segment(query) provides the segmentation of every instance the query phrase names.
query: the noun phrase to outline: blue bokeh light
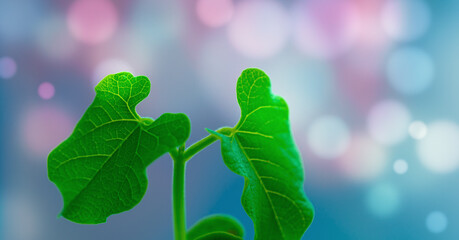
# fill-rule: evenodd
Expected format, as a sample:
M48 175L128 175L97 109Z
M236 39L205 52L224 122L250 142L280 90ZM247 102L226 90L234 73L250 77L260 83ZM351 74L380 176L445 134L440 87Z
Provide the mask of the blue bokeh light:
M102 43L88 44L77 39L66 24L73 1L46 1L17 0L0 2L0 239L13 240L28 237L24 240L172 239L173 233L171 213L171 163L168 155L158 159L148 168L149 186L143 201L130 211L111 216L105 224L91 226L75 224L57 216L62 206L61 194L47 178L46 154L68 135L95 95L93 86L106 74L126 70L149 77L152 84L151 95L137 107L141 116L157 117L164 112L183 112L190 116L193 126L189 144L207 135L205 128L215 129L236 124L240 115L235 93L236 81L243 68L260 67L271 77L273 93L283 97L289 104L291 129L302 157L305 175L305 191L316 208L315 220L302 239L337 240L459 239L459 228L451 227L457 224L459 190L454 187L459 180L459 154L457 150L459 113L455 103L459 102L459 51L458 43L459 2L453 0L437 1L415 0L307 0L243 2L235 0L207 1L110 1L116 12L117 26ZM187 171L188 227L207 214L222 213L234 215L243 223L249 240L254 236L253 224L240 203L245 180L227 169L221 158L219 145L215 144L189 162ZM311 138L307 133L322 116L334 116L342 124L323 124ZM37 234L30 238L21 220L29 217L39 223L34 230ZM38 88L45 81L51 84L56 92L39 97ZM384 99L391 99L398 107L375 109ZM202 7L197 12L197 4L227 4ZM320 148L320 155L311 148L316 142ZM208 9L218 9L223 15L216 15ZM8 237L2 235L8 227ZM231 36L231 27L237 34Z
M433 233L440 233L446 230L446 229L448 225L448 220L446 216L443 212L437 211L436 211L429 213L429 214L426 219L426 225L428 230Z
M403 94L411 95L420 93L426 90L433 81L434 79L434 64L430 56L424 51L420 49L412 47L395 50L390 56L387 65L387 75L390 85L397 91Z

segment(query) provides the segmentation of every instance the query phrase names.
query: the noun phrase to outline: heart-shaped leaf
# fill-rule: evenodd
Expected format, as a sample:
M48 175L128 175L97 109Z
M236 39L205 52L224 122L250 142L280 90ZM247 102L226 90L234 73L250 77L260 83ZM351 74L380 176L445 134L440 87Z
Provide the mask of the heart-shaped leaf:
M242 240L244 233L243 227L241 225L236 219L230 216L224 215L211 215L201 220L197 223L188 231L187 236L187 240Z
M76 126L71 136L63 142L50 153L48 159L48 175L50 180L55 183L63 195L64 205L61 215L70 220L78 223L93 224L105 222L108 216L128 210L132 208L139 203L146 191L147 186L146 167L158 157L184 143L190 135L190 123L187 115L166 113L162 115L156 120L140 117L135 110L136 105L148 96L150 89L149 79L143 76L134 77L129 73L118 73L104 78L96 87L96 97Z
M264 72L258 69L246 69L237 81L237 97L241 110L241 118L237 125L233 128L233 132L228 136L213 131L209 131L220 138L222 145L222 153L225 163L231 170L245 178L245 185L242 197L242 203L245 210L254 222L255 232L255 239L280 239L291 240L300 239L312 221L314 213L312 205L306 197L303 188L304 173L300 156L291 134L288 113L288 106L282 98L271 93L271 87L269 78Z

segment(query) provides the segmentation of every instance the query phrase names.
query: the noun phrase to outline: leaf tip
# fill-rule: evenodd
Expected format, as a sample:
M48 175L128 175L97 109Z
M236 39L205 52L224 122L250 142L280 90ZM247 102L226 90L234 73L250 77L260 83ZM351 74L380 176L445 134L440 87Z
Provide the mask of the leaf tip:
M208 128L205 128L206 131L220 139L224 137L224 135Z
M258 68L248 68L244 70L243 71L241 74L242 75L252 73L250 74L263 75L267 76L267 74L262 70Z

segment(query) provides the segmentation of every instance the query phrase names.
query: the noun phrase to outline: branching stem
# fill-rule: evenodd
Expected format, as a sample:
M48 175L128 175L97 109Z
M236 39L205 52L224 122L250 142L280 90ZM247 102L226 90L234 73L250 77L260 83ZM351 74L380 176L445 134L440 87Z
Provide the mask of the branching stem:
M205 148L210 145L218 139L216 136L212 135L208 135L208 136L193 144L187 149L185 150L184 155L183 157L186 162L199 152ZM231 134L232 130L232 128L225 127L217 130L218 133L223 133L221 134L227 135Z
M186 213L185 190L185 174L186 162L199 152L217 140L219 139L213 135L210 135L206 137L195 143L185 150L185 145L180 146L179 148L169 152L174 161L173 180L173 208L174 228L174 232L175 240L186 240ZM233 129L225 127L216 131L226 135L231 133Z

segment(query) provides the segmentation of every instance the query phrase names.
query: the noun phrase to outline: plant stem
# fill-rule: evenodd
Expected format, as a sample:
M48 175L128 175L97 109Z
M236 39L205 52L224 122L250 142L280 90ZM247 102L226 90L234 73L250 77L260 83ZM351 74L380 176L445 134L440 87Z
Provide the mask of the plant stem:
M175 240L186 240L186 213L185 190L185 173L186 161L187 161L196 154L214 142L218 139L215 135L210 135L206 137L195 143L187 149L185 151L185 145L181 145L178 149L171 150L170 153L174 163L173 178L173 210L174 228L174 232ZM227 128L222 128L216 131L226 135L231 134L232 130L233 129L225 127Z
M196 154L205 148L210 145L218 139L216 136L211 134L190 146L184 153L183 156L184 161L188 161L191 158ZM225 127L217 130L217 132L227 135L232 133L232 128Z
M186 217L185 194L185 170L186 162L183 158L183 152L179 150L178 156L174 160L173 185L173 206L174 224L175 240L186 240Z

